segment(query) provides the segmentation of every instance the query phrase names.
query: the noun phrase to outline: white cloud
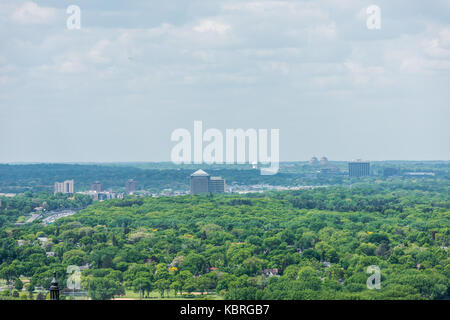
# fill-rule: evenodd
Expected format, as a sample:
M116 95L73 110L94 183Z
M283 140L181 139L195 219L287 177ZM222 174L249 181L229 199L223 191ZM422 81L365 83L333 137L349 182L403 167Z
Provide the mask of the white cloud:
M205 20L193 28L195 31L203 33L204 32L214 32L221 35L226 33L226 32L232 27L226 24L223 24L213 20Z
M424 46L425 48L425 52L431 57L440 59L444 58L450 59L450 29L444 29L439 32L439 36L425 42Z
M412 56L414 57L409 57L404 59L401 65L402 70L410 73L414 73L420 75L431 75L429 76L435 75L438 73L448 73L450 70L450 60L435 60L425 59L421 57L417 56Z
M308 21L314 21L328 19L328 14L314 3L307 2L277 1L255 1L244 3L241 1L224 4L222 7L225 12L231 12L234 14L241 14L246 17L259 17L260 19L277 18L281 18L281 23L292 19L296 19L298 23L304 23Z
M439 34L440 42L442 46L446 48L450 48L450 28L446 28L442 30L441 30Z
M37 4L33 2L26 2L19 7L13 12L11 17L13 21L23 24L42 24L51 23L55 19L57 15L57 11L55 8L45 7L41 7Z
M105 53L105 49L111 44L108 40L100 40L92 49L88 54L92 61L96 63L108 63L112 60L110 58L106 57Z
M309 28L310 32L316 37L319 37L323 39L334 38L337 36L337 32L336 23L332 22L326 25L320 25Z
M79 73L83 71L84 69L83 65L78 61L66 61L62 63L61 64L58 71L62 73Z
M0 79L0 86L3 85L5 85L12 82L12 78L4 76L1 76Z
M387 79L385 76L385 69L380 66L364 66L357 62L351 61L347 61L343 64L349 71L351 75L354 82L359 85L371 84L372 85L376 84L381 86Z

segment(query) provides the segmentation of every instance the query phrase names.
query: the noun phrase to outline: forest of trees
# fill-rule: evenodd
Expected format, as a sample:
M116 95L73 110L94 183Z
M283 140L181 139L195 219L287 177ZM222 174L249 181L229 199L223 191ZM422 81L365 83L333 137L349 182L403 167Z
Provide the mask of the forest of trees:
M48 192L38 192L26 191L28 192L11 197L0 197L1 202L0 211L0 228L1 228L15 222L23 222L34 210L34 209L39 207L46 211L66 209L79 209L84 208L92 203L92 199L90 196L79 194L72 195L59 193L55 194Z
M81 284L92 299L110 299L124 295L128 291L140 293L143 298L156 291L161 298L171 293L193 298L193 293L213 292L218 297L229 299L444 299L449 297L450 271L450 259L448 253L450 219L449 180L427 179L408 181L399 179L395 181L382 181L297 191L244 195L187 196L150 198L127 197L123 199L95 203L73 216L61 219L50 225L43 225L38 222L19 227L9 224L0 228L0 279L14 285L16 289L3 291L0 296L10 299L19 296L24 299L37 298L33 292L36 287L48 288L55 269L60 284L66 284L68 265L89 266L82 274ZM378 266L381 273L381 289L369 290L366 284L368 266ZM54 252L55 256L47 256L46 252ZM24 278L30 279L28 283L21 283ZM44 243L37 238L49 238ZM26 286L27 294L21 291Z

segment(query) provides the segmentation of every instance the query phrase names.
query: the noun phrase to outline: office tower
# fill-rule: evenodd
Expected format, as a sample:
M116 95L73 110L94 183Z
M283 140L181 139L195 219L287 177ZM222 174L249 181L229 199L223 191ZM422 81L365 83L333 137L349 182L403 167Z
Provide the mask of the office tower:
M55 195L57 193L63 193L64 187L64 183L62 182L63 183L57 182L55 182L54 187L54 191Z
M200 169L193 173L190 177L190 188L191 194L214 193L225 193L225 180L220 177L210 177L210 175L204 171Z
M136 192L137 184L135 180L131 179L127 181L125 185L127 195L128 194L133 193L135 190Z
M92 182L90 190L92 191L96 191L98 193L102 192L102 190L103 188L101 183L97 181L93 183Z
M69 181L65 181L64 184L65 193L73 194L74 192L74 180L67 180Z
M54 189L54 193L58 193L69 194L73 194L74 192L74 180L67 180L63 182L55 182Z
M210 175L204 171L200 169L193 173L190 177L190 188L191 194L195 194L208 193L209 191L209 185Z
M211 177L209 181L208 190L212 193L224 193L225 191L225 180L220 177Z
M356 177L369 176L370 174L370 164L371 163L360 160L356 160L348 163L349 171L349 176L352 177Z

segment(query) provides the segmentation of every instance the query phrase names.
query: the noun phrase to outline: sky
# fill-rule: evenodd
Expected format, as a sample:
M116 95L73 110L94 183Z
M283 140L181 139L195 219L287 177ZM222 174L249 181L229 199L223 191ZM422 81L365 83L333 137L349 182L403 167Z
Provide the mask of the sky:
M167 0L159 1L69 0L37 1L2 0L0 6L0 162L96 162L169 161L174 142L169 138L175 129L185 128L192 132L195 119L202 121L204 129L279 129L281 161L304 161L314 156L327 156L329 160L450 160L450 2L445 0L427 1L380 0L266 1ZM70 5L78 5L81 11L80 29L68 29L67 21L70 16L66 11ZM380 29L367 28L367 8L374 4L380 8Z

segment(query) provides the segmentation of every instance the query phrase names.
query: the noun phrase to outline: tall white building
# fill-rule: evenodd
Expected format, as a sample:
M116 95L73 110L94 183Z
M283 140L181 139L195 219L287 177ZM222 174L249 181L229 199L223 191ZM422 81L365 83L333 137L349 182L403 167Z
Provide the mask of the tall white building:
M136 191L137 187L137 182L132 179L131 179L127 181L125 185L126 192L127 194L131 194Z
M54 193L73 194L74 192L74 180L67 180L63 182L55 182L54 189Z

